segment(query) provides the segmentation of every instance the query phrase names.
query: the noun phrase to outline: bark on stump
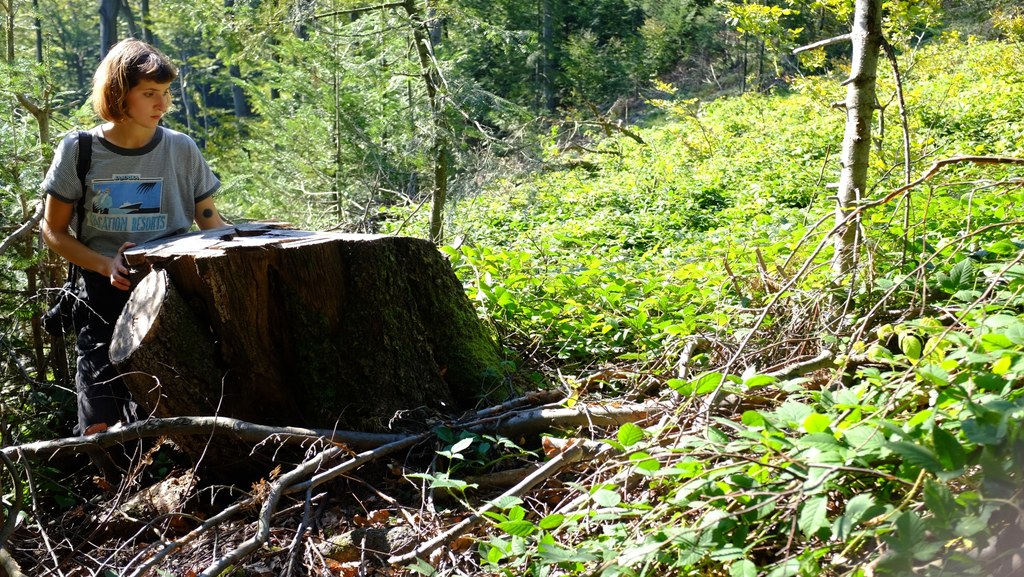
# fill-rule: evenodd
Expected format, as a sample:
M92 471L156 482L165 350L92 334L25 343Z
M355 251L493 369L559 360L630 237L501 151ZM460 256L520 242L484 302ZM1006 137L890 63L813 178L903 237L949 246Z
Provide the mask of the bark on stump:
M137 272L132 296L116 326L110 355L138 401L155 416L222 415L264 424L379 431L392 429L404 416L457 411L482 402L492 402L509 394L501 383L499 347L477 314L446 259L429 241L405 237L319 233L250 225L189 234L135 247L125 253L129 264Z

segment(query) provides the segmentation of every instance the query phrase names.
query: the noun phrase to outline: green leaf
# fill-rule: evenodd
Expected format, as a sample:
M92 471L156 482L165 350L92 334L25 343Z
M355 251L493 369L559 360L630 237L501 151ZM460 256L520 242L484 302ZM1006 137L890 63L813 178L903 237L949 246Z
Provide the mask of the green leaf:
M800 574L800 561L795 559L789 559L777 565L768 573L768 577L794 577Z
M947 486L930 478L926 478L923 491L923 498L927 509L940 525L948 527L955 523L959 518L962 507L956 501L952 493Z
M513 536L525 537L537 530L537 526L529 521L521 520L517 520L513 521L508 521L497 524L498 528Z
M804 429L807 433L821 433L829 430L831 423L831 419L825 415L814 412L804 418L802 425Z
M509 520L514 521L519 521L525 519L526 513L525 509L518 505L511 507L508 511L507 516Z
M767 375L756 375L744 380L743 384L748 389L753 389L763 387L774 383L778 381L778 378Z
M503 495L492 502L497 507L503 510L507 510L523 503L523 499L519 497L511 495Z
M819 432L807 434L799 438L796 443L799 447L816 448L822 451L834 451L845 447L830 433Z
M1003 239L987 246L986 248L988 251L996 254L1002 256L1012 255L1017 253L1019 249L1013 242L1005 239Z
M730 577L758 577L758 568L754 563L745 559L744 559L731 563L729 571Z
M621 426L617 434L617 439L623 447L629 447L641 441L644 437L644 430L633 423L627 422Z
M621 496L617 491L601 488L594 492L592 496L594 502L603 507L609 507L609 508L618 506L621 502Z
M557 528L563 523L565 516L562 514L555 513L547 516L540 520L538 524L539 527L544 530L551 530Z
M710 394L716 390L723 381L724 377L721 372L710 372L699 376L689 381L670 380L669 385L681 395L686 396L698 396Z
M947 471L958 471L962 469L966 463L966 451L953 434L936 425L933 431L933 441L936 453L940 462Z
M466 449L473 443L474 439L473 437L467 437L460 440L453 445L451 449L450 449L452 453L459 453Z
M848 539L854 527L863 520L866 514L874 508L875 504L875 500L873 494L859 494L850 499L847 503L846 508L843 514L836 522L834 531L837 539L844 540Z
M828 499L823 496L817 496L806 500L802 505L798 521L798 526L805 536L809 538L816 534L820 529L828 525L827 518Z
M411 570L422 575L429 577L437 574L437 570L426 561L417 557L411 564L406 566Z
M902 553L912 553L917 548L922 546L925 536L926 528L920 517L915 513L911 511L906 511L897 518L895 523L896 529L895 533L886 537L885 539L895 551Z
M803 403L791 400L787 400L775 411L775 415L781 425L792 427L799 427L803 420L814 411L811 407Z
M741 422L748 427L764 427L766 422L764 417L760 412L752 410L747 410L742 415Z
M908 333L899 337L898 342L900 348L909 359L916 361L920 359L922 351L922 344L920 339L915 335Z
M948 274L940 274L936 277L939 282L940 287L947 293L955 293L962 290L970 290L974 289L977 277L977 271L972 259L964 259L952 266Z
M661 469L661 463L655 458L651 457L648 453L642 452L632 453L629 458L631 462L634 462L637 471L643 474L653 474Z
M931 450L918 444L901 441L888 443L887 447L904 458L905 461L913 466L921 468L933 473L937 473L943 470L942 464Z

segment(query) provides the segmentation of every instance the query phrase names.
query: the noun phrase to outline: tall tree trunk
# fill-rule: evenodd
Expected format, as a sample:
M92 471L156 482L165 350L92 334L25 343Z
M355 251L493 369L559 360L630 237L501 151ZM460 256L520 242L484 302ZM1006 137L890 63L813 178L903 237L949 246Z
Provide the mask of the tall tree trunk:
M121 0L121 8L124 12L124 13L130 36L135 37L139 37L139 31L136 24L133 12L127 0Z
M844 221L866 189L871 143L871 127L873 111L876 106L876 85L877 65L882 38L881 27L881 0L856 0L855 18L851 36L853 46L851 72L847 82L847 92L845 104L847 115L841 159L842 168L839 185L835 215L837 224ZM859 222L846 223L834 240L833 272L837 275L844 275L854 267L858 240Z
M32 5L33 6L35 30L35 41L36 61L39 65L43 63L43 47L42 24L39 14L39 0L33 0Z
M765 46L765 42L762 38L759 42L758 55L757 88L758 92L764 92L764 64Z
M540 78L544 108L549 112L554 113L557 105L555 95L554 80L555 66L554 31L554 0L541 0L542 52Z
M99 8L100 20L100 59L104 58L109 50L117 41L117 18L120 7L120 0L100 0Z
M143 40L154 46L155 42L154 35L152 29L152 21L150 15L150 11L149 0L141 0L141 13Z
M5 30L5 40L6 48L5 55L7 63L13 63L15 54L14 47L14 29L15 11L14 0L8 0L4 7L7 16Z
M742 49L741 72L741 87L740 85L741 94L744 94L746 90L746 86L748 70L748 41L746 36L744 36L743 41Z
M240 67L236 64L229 64L228 69L230 78L232 79L231 93L235 117L240 118L248 117L252 112L248 104L243 90L240 84L241 78ZM229 14L234 11L235 0L224 0L224 6Z
M234 113L236 118L242 118L250 116L251 112L243 90L240 84L241 78L240 67L236 64L229 64L229 74L233 81L231 90Z
M433 46L430 40L429 31L422 21L414 0L405 0L403 6L413 23L413 35L421 67L421 76L424 81L430 104L434 128L433 156L435 164L431 214L429 226L429 234L431 241L438 245L443 239L443 212L448 190L448 176L450 165L450 155L448 137L448 127L445 120L444 107L439 91L441 80L440 74L434 61Z
M40 156L48 166L50 158L47 153L48 149L50 120L52 110L49 105L36 102L30 95L23 93L16 93L16 99L21 107L32 115L38 126ZM13 65L15 61L15 46L14 31L16 10L14 0L9 0L5 4L1 4L6 14L4 37L7 49L3 51L2 62ZM32 328L34 363L37 374L43 374L47 365L44 342L44 334L37 314L32 320ZM44 269L54 270L58 267L33 266L26 268L26 294L37 294L40 283L54 284L48 275L43 274ZM34 220L37 224L43 215L41 204L28 202L23 197L22 202L23 218ZM36 250L33 237L28 235L20 241L19 250L21 257L28 260L34 256ZM36 45L36 58L41 63L42 53L41 37L38 32L40 23L36 17L37 28ZM38 15L38 4L33 1L33 5Z

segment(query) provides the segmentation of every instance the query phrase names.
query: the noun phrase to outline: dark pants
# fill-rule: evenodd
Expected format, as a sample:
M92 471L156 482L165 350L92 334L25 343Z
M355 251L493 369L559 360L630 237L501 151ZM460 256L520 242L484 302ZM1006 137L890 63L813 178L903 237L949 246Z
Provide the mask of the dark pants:
M76 302L74 312L77 328L77 367L76 382L78 413L78 424L74 432L81 434L91 425L105 423L111 426L119 421L128 422L139 419L139 410L109 357L109 349L115 324L131 293L112 287L108 278L91 271L82 271L85 289L80 300Z

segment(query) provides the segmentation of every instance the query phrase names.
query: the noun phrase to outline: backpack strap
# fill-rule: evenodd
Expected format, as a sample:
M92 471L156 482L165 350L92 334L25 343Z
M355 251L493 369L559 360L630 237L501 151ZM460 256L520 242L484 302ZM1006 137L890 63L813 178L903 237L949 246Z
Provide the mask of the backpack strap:
M85 213L86 179L88 171L91 165L92 143L92 135L87 131L78 131L77 173L82 189L82 195L76 206L77 227L76 236L80 237L84 222Z
M87 174L91 165L92 143L92 135L87 131L78 131L77 135L78 141L78 148L76 170L82 189L82 194L76 205L76 238L81 238L81 232L84 225L85 211L85 202L87 190L86 183ZM79 266L69 263L67 282L73 285L79 272Z

